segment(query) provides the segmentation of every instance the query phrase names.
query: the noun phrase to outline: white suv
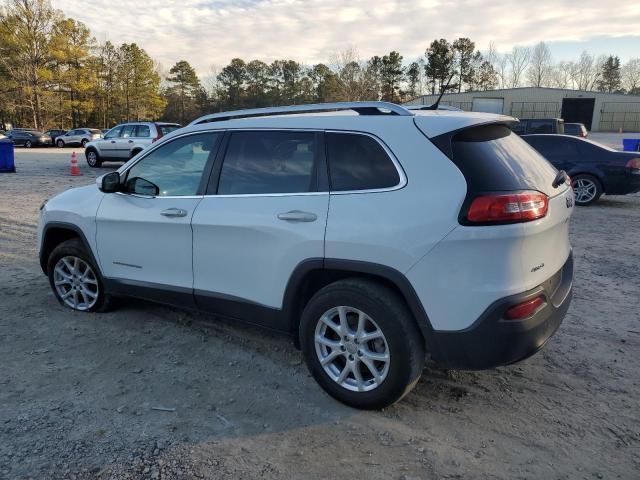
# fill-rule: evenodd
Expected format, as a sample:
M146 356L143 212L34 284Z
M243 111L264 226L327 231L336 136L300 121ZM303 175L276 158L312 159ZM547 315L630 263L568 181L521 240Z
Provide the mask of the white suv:
M574 199L566 178L508 128L512 117L452 111L409 111L397 105L379 102L358 102L262 109L208 115L163 138L123 167L98 179L97 185L68 190L43 204L37 238L41 265L59 302L77 311L105 311L113 296L129 296L215 312L219 315L259 324L293 335L312 374L329 395L358 408L382 408L402 398L418 381L427 353L438 366L457 369L481 369L518 362L538 351L558 328L570 304L573 270L568 226Z
M87 164L92 167L100 167L103 161L119 161L126 162L162 137L180 128L180 124L161 122L133 122L115 126L105 134L103 138L97 139L88 143L83 143Z

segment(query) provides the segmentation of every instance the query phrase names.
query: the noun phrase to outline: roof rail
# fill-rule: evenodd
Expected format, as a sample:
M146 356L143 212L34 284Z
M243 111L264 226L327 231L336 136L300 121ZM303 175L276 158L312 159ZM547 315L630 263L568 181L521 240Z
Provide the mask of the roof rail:
M198 118L189 124L192 125L235 119L279 115L314 112L324 112L348 110L352 110L361 115L388 115L413 116L413 113L401 106L390 102L374 101L364 101L360 102L341 102L299 105L250 109L240 110L210 114Z

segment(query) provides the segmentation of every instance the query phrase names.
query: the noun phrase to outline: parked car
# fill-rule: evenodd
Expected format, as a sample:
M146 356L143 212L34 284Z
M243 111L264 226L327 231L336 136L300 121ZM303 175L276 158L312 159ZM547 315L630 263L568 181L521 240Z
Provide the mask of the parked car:
M181 127L179 124L162 122L133 122L118 125L110 130L102 139L93 141L86 145L85 154L88 165L92 167L100 167L103 161L121 161L126 162L144 149L164 136Z
M45 134L49 135L54 143L59 136L63 135L68 132L66 130L58 129L52 129L46 131Z
M119 169L98 178L96 185L66 190L42 205L38 231L40 263L60 304L76 311L105 311L114 296L130 296L215 312L219 315L279 329L297 340L312 375L328 393L346 404L361 408L383 408L402 398L415 385L422 372L426 352L441 368L480 369L515 363L537 352L561 324L570 303L573 269L567 222L573 210L573 192L562 174L504 125L514 119L500 115L438 111L414 111L386 102L359 102L258 109L208 115L162 138ZM337 110L350 110L361 115L325 114Z
M22 146L29 148L40 146L52 146L52 140L50 136L41 131L33 129L11 129L7 134L7 138L11 139L15 146Z
M84 148L90 142L102 138L102 133L99 129L83 128L77 128L69 131L57 138L55 143L59 148L71 146L80 146Z
M510 126L513 131L519 135L532 134L564 134L564 123L563 119L555 118L549 118L545 119L519 119L519 123L514 123Z
M580 123L564 123L564 134L569 135L585 138L588 136L588 132L584 124Z
M617 151L593 141L566 135L526 135L522 138L545 157L558 169L566 171L571 178L577 205L585 206L596 202L602 194L613 195L621 195L633 193L640 191L640 157L639 153Z

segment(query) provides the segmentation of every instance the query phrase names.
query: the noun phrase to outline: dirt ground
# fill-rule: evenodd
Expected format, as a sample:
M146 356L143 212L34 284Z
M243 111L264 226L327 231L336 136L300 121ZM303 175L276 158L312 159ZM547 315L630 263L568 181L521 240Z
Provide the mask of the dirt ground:
M288 339L231 322L138 301L126 301L109 314L79 314L60 307L38 265L35 241L38 207L47 197L71 187L91 183L97 175L110 169L89 170L80 154L83 177L68 177L69 150L17 150L16 174L0 174L0 478L68 479L291 478L329 479L348 478L389 479L639 479L640 471L640 195L604 198L597 206L576 209L571 228L575 259L575 296L567 318L543 351L518 365L481 372L448 372L427 368L415 390L398 405L381 412L362 412L343 406L326 395L308 374L299 354Z

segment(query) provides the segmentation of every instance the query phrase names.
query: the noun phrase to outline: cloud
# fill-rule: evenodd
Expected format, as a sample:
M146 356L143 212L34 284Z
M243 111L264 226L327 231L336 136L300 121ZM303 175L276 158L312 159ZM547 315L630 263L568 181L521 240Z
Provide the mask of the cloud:
M180 59L188 60L202 74L208 72L211 65L225 65L233 57L271 61L278 58L291 58L307 64L328 61L332 53L354 45L363 57L386 53L393 49L400 51L408 59L418 58L434 38L470 37L482 49L492 41L504 52L517 44L532 44L542 40L550 43L580 41L596 37L637 36L640 23L640 3L627 0L583 0L578 4L573 0L538 0L534 7L519 0L493 1L465 0L454 2L443 0L271 0L148 0L142 3L125 0L53 0L54 7L88 25L99 41L109 40L115 43L136 42L167 68ZM576 57L582 48L576 47Z

